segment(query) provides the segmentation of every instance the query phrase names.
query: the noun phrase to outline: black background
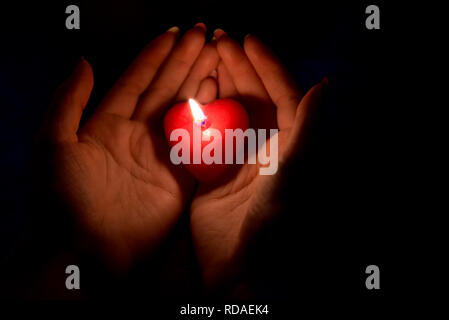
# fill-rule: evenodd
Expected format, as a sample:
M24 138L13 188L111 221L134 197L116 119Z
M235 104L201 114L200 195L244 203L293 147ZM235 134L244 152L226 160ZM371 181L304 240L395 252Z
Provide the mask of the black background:
M185 30L197 22L206 22L210 39L215 28L221 28L241 41L248 32L258 36L278 54L305 91L327 75L330 85L329 95L314 137L313 149L307 168L299 170L298 177L291 185L291 190L304 197L289 212L291 220L275 241L268 241L267 260L260 269L260 278L274 278L276 283L260 289L261 296L271 302L306 298L311 300L340 301L344 305L358 304L377 305L406 293L405 254L408 250L405 232L401 226L405 212L403 205L407 184L404 174L407 170L402 158L401 128L396 117L403 106L394 88L403 76L400 65L403 60L397 50L400 39L396 37L398 11L382 1L376 1L381 13L381 30L365 29L365 8L372 2L302 1L247 2L241 1L129 1L62 1L56 4L39 2L2 5L0 66L1 146L2 202L5 206L0 227L0 251L5 257L15 250L31 214L28 202L31 153L32 143L53 91L71 72L79 58L83 55L92 64L95 76L95 87L85 115L91 113L109 88L146 43L173 25ZM204 298L198 284L198 273L189 241L188 219L185 215L166 247L168 253L162 255L158 278L147 285L133 279L126 287L126 294L135 297L151 296L181 302L200 301ZM371 264L379 265L381 272L381 291L368 291L365 287L365 267ZM81 30L65 29L65 9L68 4L77 4L81 12ZM106 293L94 291L93 298Z

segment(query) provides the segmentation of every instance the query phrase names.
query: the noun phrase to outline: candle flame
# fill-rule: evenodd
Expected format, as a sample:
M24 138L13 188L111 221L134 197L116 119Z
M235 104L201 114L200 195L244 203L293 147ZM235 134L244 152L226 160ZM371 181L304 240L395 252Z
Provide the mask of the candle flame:
M206 117L203 112L199 104L193 99L188 99L191 111L194 121L199 122L200 122L206 119Z

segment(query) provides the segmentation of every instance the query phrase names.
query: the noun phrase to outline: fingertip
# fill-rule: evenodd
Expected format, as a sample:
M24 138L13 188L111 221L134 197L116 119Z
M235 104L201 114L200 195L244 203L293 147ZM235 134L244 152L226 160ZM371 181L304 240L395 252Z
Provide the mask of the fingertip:
M210 41L210 42L206 44L204 49L207 53L207 55L211 55L209 54L213 53L217 51L217 42L215 41Z
M260 40L255 36L251 34L247 34L244 38L244 43L249 42L260 42Z
M177 43L176 47L179 48L184 48L186 56L190 56L192 55L196 56L200 53L204 46L206 41L204 29L200 27L193 27L185 33L181 39ZM176 48L174 49L176 52Z
M201 82L197 93L196 95L196 99L202 104L207 104L211 102L216 99L218 90L217 82L215 78L212 77L208 77Z
M93 85L93 72L91 64L88 62L84 56L82 56L79 60L74 70L68 79L69 83L75 84L80 81L87 83L91 88Z
M83 80L87 81L90 87L93 87L94 78L93 69L89 61L83 56L80 60L80 65L81 63L80 70L82 77Z
M249 34L245 36L243 43L243 47L245 52L249 55L255 53L257 48L254 46L258 44L255 41L255 37L250 34Z
M244 38L243 43L244 50L247 51L248 47L250 49L252 46L254 42L254 38L251 34L247 34Z
M176 26L174 26L170 28L165 32L168 33L179 34L180 30L180 28Z
M309 90L308 94L312 97L321 99L323 97L327 90L329 85L327 77L323 77L321 81L317 83Z
M81 65L82 63L82 67L85 71L86 70L90 72L94 72L92 70L92 67L89 61L83 56L82 56L80 60Z
M251 34L247 34L244 39L244 46L254 46L265 47L261 41L255 36Z
M71 76L72 78L74 77L81 72L84 67L84 66L87 62L87 61L83 55L78 61L73 71L72 72Z
M216 47L217 43L217 40L214 34L213 36L208 44L209 44L214 47Z
M163 33L148 43L142 51L139 56L146 55L154 55L156 52L161 55L165 56L169 54L175 45L180 34L180 28L176 26L173 26Z
M321 82L322 85L324 89L327 89L329 86L329 80L327 76L324 76Z
M75 142L77 139L76 134L83 111L89 99L93 86L93 71L89 62L83 57L81 57L70 77L65 81L63 85L58 88L54 96L51 108L48 113L48 134L49 138L58 141L66 141Z
M155 42L160 41L162 40L159 39L163 39L162 41L168 41L165 39L169 39L174 43L179 36L181 32L180 28L176 26L172 26L174 27L169 28L166 32L162 34L157 38L156 37Z
M207 31L207 27L206 27L205 23L199 22L200 23L196 23L194 26L196 29L196 27L200 28L205 32Z
M218 52L219 50L220 55L226 54L229 50L232 50L234 45L233 41L227 34L223 34L217 40L217 44L216 44Z
M257 59L261 57L261 56L268 57L271 59L275 59L274 55L268 47L259 39L256 36L249 34L245 37L244 42L244 49L248 56L252 58L253 59Z
M184 34L181 40L183 40L187 38L190 38L189 42L192 40L200 39L205 42L205 38L206 30L204 23L198 23L195 25Z
M206 31L205 27L201 26L205 24L201 23L198 26L198 24L196 25L186 33L184 37L190 36L190 35L195 37L196 38L201 39L202 42L205 42L205 37Z
M311 101L315 104L319 104L323 101L326 90L328 85L327 79L326 77L326 81L323 77L323 80L316 84L309 90L301 101L301 102L306 101Z
M195 24L193 28L189 31L191 31L195 33L201 33L205 38L206 30L207 30L205 24L203 23L199 23Z
M213 69L209 75L209 77L210 77L216 80L218 76L218 73L216 69L214 69L214 71Z

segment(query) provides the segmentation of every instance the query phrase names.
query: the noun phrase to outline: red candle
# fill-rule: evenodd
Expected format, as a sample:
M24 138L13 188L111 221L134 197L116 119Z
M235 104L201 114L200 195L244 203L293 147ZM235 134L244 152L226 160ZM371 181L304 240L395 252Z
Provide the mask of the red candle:
M226 129L240 129L244 131L249 128L249 121L247 113L244 107L236 101L231 99L222 99L216 100L206 105L201 105L192 99L187 102L179 103L172 107L167 113L164 119L164 126L165 134L169 143L172 148L186 138L186 136L170 139L170 138L175 129L185 129L184 133L188 133L187 142L189 154L185 155L188 159L188 163L181 161L186 167L199 181L208 182L215 180L224 174L231 164L225 164L225 156L226 150L225 145ZM242 150L237 150L234 141L227 141L233 144L232 151L234 155ZM221 149L221 157L214 152ZM215 156L215 160L212 164L209 159ZM221 141L214 141L214 139L221 139ZM215 150L211 144L215 143ZM182 152L186 152L185 147Z

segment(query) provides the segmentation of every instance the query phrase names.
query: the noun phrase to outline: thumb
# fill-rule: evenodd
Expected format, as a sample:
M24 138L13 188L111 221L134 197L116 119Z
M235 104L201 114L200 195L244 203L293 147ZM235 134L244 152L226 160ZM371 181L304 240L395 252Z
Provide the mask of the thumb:
M293 161L302 154L310 127L314 115L322 104L324 100L324 96L328 86L328 81L326 77L321 82L312 87L301 100L297 108L294 123L290 134L290 138L284 154L284 161L289 162Z
M81 58L71 76L59 87L55 93L53 101L47 113L42 130L47 133L49 140L57 142L77 142L77 133L83 110L86 106L92 90L94 81L92 66L83 58Z

